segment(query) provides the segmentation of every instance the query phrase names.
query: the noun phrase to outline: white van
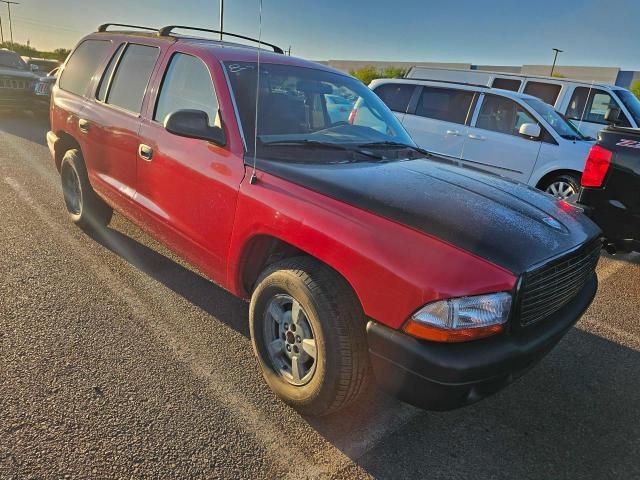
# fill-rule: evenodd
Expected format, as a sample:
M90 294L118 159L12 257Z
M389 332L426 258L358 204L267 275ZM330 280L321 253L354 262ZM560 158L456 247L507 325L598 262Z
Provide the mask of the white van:
M405 78L456 82L481 85L533 95L548 103L565 116L585 135L595 138L598 132L607 125L604 118L607 110L612 107L619 108L622 113L620 117L622 127L640 128L640 101L628 90L617 86L551 77L521 75L496 72L419 67L411 67Z
M418 145L428 151L486 171L508 177L541 189L559 198L570 198L578 193L581 175L593 141L583 135L550 105L533 96L500 89L447 82L437 82L403 79L381 79L371 82L370 87L396 115ZM351 116L359 115L357 103Z

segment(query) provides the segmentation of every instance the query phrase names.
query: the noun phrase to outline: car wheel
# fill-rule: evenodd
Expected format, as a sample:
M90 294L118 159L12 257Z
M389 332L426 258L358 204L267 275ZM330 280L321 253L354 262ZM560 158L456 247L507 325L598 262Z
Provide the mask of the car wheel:
M250 302L250 328L253 346L266 382L281 399L304 414L321 415L332 413L353 402L364 389L370 377L370 370L363 314L358 301L350 287L337 273L313 259L301 257L280 262L269 267L259 278Z
M578 176L573 174L563 174L552 178L542 188L545 192L550 194L557 198L564 200L571 200L579 193L580 187L580 180Z
M74 149L67 151L61 163L61 179L65 205L72 221L83 229L96 229L107 226L112 217L113 211L94 191L89 181L83 158L79 151Z

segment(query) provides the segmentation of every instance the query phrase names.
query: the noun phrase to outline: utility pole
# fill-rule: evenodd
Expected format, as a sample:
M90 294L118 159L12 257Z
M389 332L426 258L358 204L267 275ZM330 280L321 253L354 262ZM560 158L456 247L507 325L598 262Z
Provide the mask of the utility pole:
M219 23L220 37L220 41L224 40L223 39L224 23L224 0L219 0L220 5L219 14Z
M291 56L291 45L290 45L287 51L287 55L290 56Z
M9 25L10 29L10 35L12 45L14 43L12 27L11 10L11 5L19 5L19 3L17 2L6 0L0 0L2 3L6 3L8 8Z
M563 50L558 49L556 48L551 49L555 52L553 64L551 68L550 76L553 76L556 64L557 58L559 53L563 53Z
M0 16L0 37L3 44L4 42L4 38L2 22L2 18Z

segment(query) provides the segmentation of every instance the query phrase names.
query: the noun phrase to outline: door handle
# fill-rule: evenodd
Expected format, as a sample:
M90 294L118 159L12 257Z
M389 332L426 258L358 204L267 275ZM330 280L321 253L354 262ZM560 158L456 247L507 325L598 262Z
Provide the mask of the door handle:
M90 128L90 124L88 120L84 119L79 119L78 123L79 129L82 133L88 133Z
M446 133L448 135L455 136L459 136L462 134L459 131L455 130L447 130Z
M473 134L471 134L467 136L471 139L483 141L487 138L479 135Z
M144 160L148 162L152 160L153 156L153 152L152 148L147 145L143 144L140 144L139 147L138 151L138 155Z

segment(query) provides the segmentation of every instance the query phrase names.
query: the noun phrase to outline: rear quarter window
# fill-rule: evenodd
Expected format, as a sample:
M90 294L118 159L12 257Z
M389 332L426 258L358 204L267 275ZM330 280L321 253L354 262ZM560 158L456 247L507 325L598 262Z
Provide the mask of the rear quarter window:
M111 46L111 42L104 40L86 40L78 46L69 59L61 75L59 83L60 88L66 91L79 95L84 95L91 80L96 71L105 58Z

